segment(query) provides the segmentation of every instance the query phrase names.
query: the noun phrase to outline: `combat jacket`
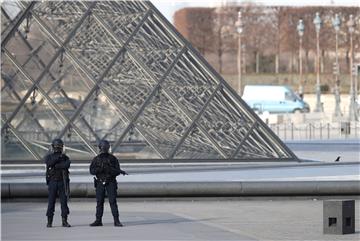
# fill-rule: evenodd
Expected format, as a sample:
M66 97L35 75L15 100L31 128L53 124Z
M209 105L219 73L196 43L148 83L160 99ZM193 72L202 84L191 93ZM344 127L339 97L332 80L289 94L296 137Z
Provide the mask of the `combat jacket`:
M60 181L64 180L64 176L67 179L69 174L68 170L70 166L71 163L69 158L67 155L60 153L53 153L46 156L45 155L46 171L46 178L47 184L50 180L55 181Z
M92 175L96 175L96 178L101 182L109 182L116 181L116 177L120 174L124 174L125 172L120 169L120 167L119 162L117 158L111 154L107 153L102 153L98 155L92 160L90 167L90 172Z

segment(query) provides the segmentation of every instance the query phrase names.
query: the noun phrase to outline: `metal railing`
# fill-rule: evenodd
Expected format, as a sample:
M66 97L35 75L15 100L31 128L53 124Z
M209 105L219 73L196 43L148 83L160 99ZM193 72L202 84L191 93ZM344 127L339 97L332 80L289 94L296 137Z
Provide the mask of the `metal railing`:
M360 122L337 122L335 123L312 123L296 124L292 123L274 124L269 124L269 126L277 135L280 139L285 140L299 140L328 139L355 139L360 138Z

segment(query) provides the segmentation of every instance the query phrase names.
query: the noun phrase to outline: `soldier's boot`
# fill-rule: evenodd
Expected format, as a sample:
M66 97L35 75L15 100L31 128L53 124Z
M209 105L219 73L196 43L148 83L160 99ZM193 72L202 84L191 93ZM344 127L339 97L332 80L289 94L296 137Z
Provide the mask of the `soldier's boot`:
M48 228L52 227L53 217L54 216L47 216L47 226Z
M117 217L114 217L114 226L121 227L124 225L120 222L118 215Z
M92 223L89 225L93 227L98 226L103 226L101 218L99 219L100 218L96 218L96 220Z
M67 216L63 216L62 219L62 226L65 227L71 227L71 226L67 221Z

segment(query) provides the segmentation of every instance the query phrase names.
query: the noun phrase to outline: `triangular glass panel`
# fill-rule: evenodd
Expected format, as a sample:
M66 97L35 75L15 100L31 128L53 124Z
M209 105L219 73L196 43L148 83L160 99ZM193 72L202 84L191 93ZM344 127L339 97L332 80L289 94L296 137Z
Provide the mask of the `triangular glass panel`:
M1 3L1 34L2 38L8 34L11 29L11 26L13 26L13 23L17 21L19 19L23 12L22 8L18 5L18 2L14 1L6 0Z
M187 126L189 126L190 122L178 107L172 103L172 102L163 90L157 89L155 95L151 98L150 102L143 111L139 117L136 121L136 127L141 128L140 132L148 142L155 146L158 150L163 156L165 159L171 152L171 151L184 133Z
M210 76L203 67L198 64L193 57L191 53L187 52L182 55L182 56L177 63L169 75L166 79L162 86L175 96L175 97L184 107L189 112L191 116L195 116L199 112L201 111L204 105L211 95L215 90L219 82Z
M107 1L109 2L102 1L98 1L93 9L93 13L94 12L100 16L108 17L114 15L127 15L138 14L146 11L147 7L140 1Z
M1 141L1 160L35 160L36 158L21 142L12 132L9 128L5 128L3 134L2 132Z
M38 154L42 156L46 155L49 147L49 143L51 143L51 139L52 133L49 132L47 124L57 123L57 121L50 120L46 119L46 120L38 113L31 113L25 108L21 109L15 120L12 121L12 123L17 122L16 130L20 133L24 140L26 140ZM21 117L21 120L19 121L18 117Z
M116 1L104 2L98 1L93 10L93 13L100 17L109 27L124 44L131 34L138 25L145 14L146 9L139 1L125 3L120 1Z
M52 138L54 138L62 125L61 121L59 121L59 117L49 109L48 105L43 104L41 105L37 105L35 100L31 100L30 99L23 105L21 107L17 113L10 122L10 123L22 137L25 140L41 155L45 155L47 151L47 147L44 147L44 144L51 142Z
M60 55L51 67L49 72L44 77L45 81L40 81L40 86L53 100L66 114L70 119L71 115L71 112L75 112L76 109L80 106L82 101L85 99L89 92L94 86L93 82L87 78L85 74L81 72L76 69L71 61L64 55L60 54Z
M100 84L100 87L108 93L111 97L121 108L126 114L130 117L134 116L137 111L142 105L151 92L154 87L156 82L152 80L130 56L126 51L119 58L104 79Z
M85 20L69 43L68 47L74 55L82 64L87 71L91 74L93 78L98 79L119 51L121 47L102 25L101 26L91 14Z
M178 159L193 159L191 158L198 159L222 159L221 155L216 149L209 139L205 136L199 128L195 126L189 133L188 135L181 145L176 153L175 158Z
M40 27L33 19L27 33L24 29L24 23L19 26L19 30L15 36L7 43L6 48L7 50L19 64L35 81L38 78L53 57L56 52L55 48L46 38L40 31L39 32Z
M232 102L233 101L227 93L223 90L219 90L205 110L199 121L199 123L209 134L213 139L224 151L229 158L236 149L237 144L242 140L245 131L248 127L248 123L252 121L252 120L247 114L243 112L241 108Z
M9 30L12 24L11 25L12 20L8 13L2 8L5 6L2 6L1 11L2 11L1 16L1 37L6 36L6 34ZM3 5L6 5L6 3L3 3Z
M156 17L151 14L140 29L135 35L129 45L128 49L134 52L139 59L145 64L147 68L151 71L152 75L156 76L158 80L163 76L166 71L173 62L177 55L181 50L181 43L176 39L172 33L170 33L161 25Z
M82 16L86 10L86 8L81 1L49 1L47 2L43 1L41 2L37 2L34 7L32 13L38 16L49 29L63 42L66 38L70 32L80 20Z
M20 103L19 98L19 96L15 93L8 87L4 86L4 90L1 93L1 109L2 113L9 113L14 110L19 103Z
M125 119L119 114L114 106L108 102L107 98L98 90L90 96L82 108L81 111L74 121L74 124L82 131L89 141L96 143L103 139L113 139L121 135L126 124Z
M3 92L6 89L11 90L15 90L21 98L25 95L28 90L33 86L33 83L20 72L13 64L8 57L4 54L2 54L2 58L1 77L3 84L2 88Z
M116 147L112 147L112 151L115 155L121 159L158 159L161 157L158 153L144 138L137 129L133 127L129 129L129 130L126 134L121 143ZM115 136L114 140L117 141L117 139Z
M285 159L291 157L287 151L279 146L273 145L265 134L266 130L261 127L257 125L251 132L246 140L244 141L234 159L243 159L247 160L258 159L256 160L269 159L273 160L276 159Z

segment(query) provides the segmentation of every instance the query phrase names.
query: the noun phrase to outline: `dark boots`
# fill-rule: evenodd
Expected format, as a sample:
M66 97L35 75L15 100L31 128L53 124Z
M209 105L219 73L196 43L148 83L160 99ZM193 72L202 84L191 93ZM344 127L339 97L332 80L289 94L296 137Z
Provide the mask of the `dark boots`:
M102 221L102 220L97 218L94 222L89 225L93 227L98 226L103 226ZM114 226L118 227L122 227L124 225L120 222L119 217L114 217Z
M47 219L47 226L48 228L52 227L53 217L54 216L48 216Z
M71 226L67 221L67 216L63 216L65 217L62 217L62 226L65 227L71 227ZM47 226L48 228L52 227L53 217L54 216L48 216L47 219Z
M96 218L96 220L92 223L89 225L93 227L98 226L103 226L102 221L101 219Z
M71 227L71 226L67 221L67 216L63 216L65 217L62 217L62 226L65 227Z
M121 227L124 225L120 222L119 217L114 217L114 226Z

